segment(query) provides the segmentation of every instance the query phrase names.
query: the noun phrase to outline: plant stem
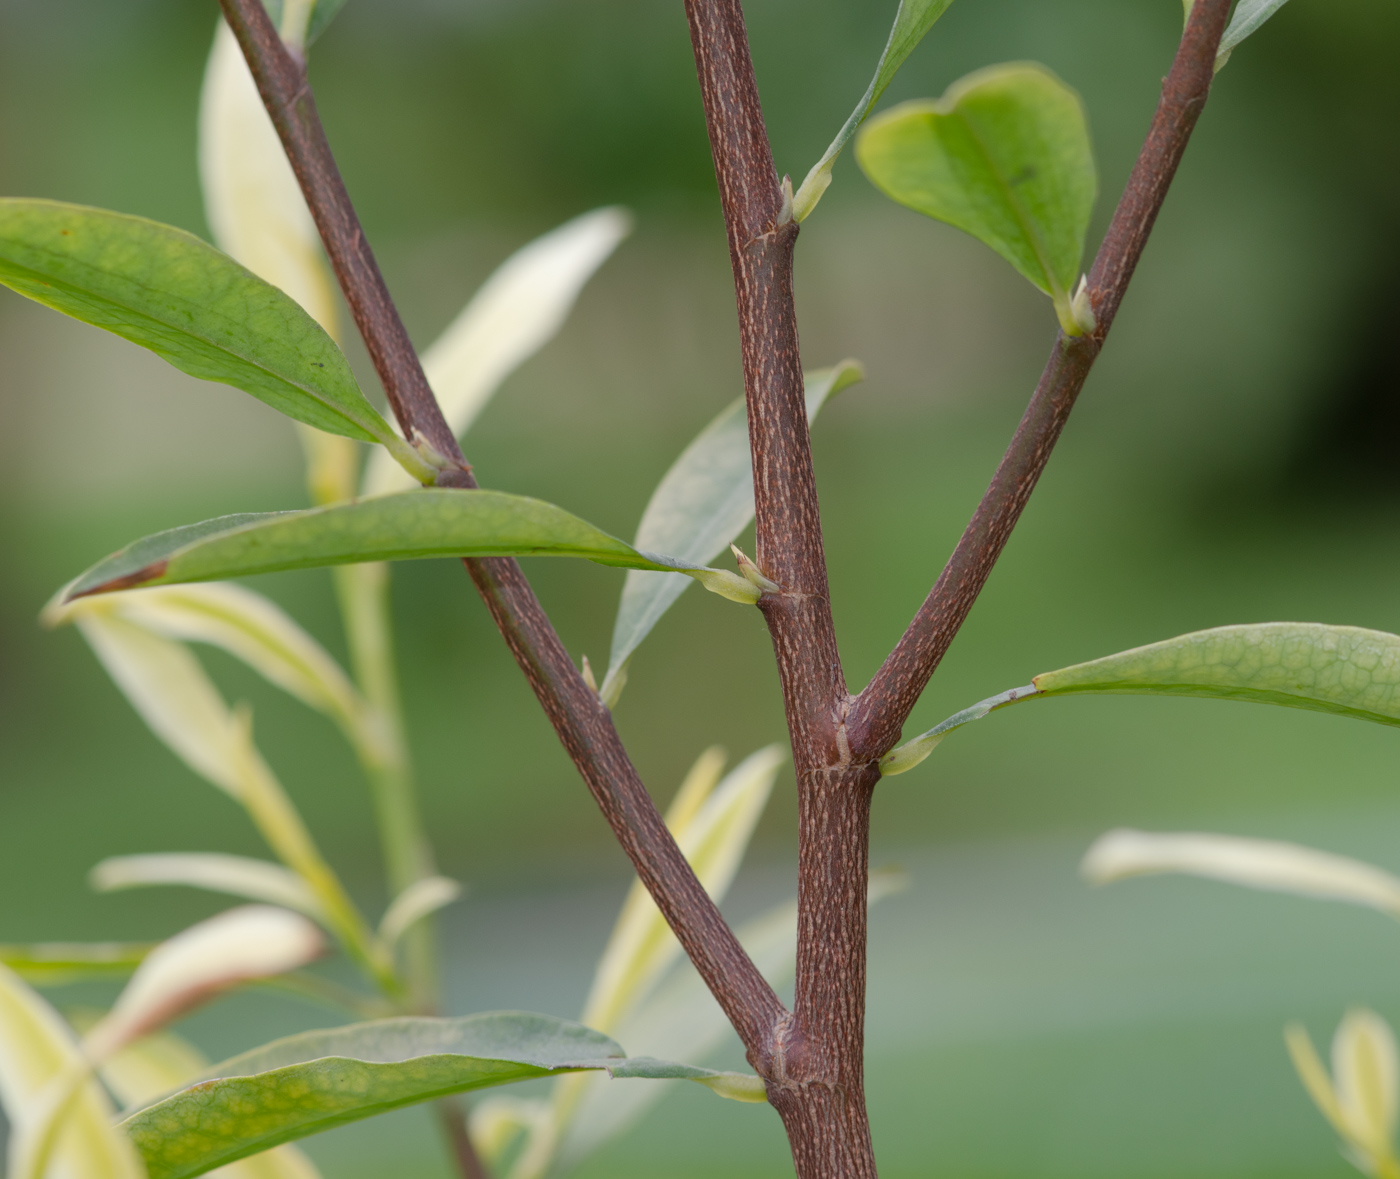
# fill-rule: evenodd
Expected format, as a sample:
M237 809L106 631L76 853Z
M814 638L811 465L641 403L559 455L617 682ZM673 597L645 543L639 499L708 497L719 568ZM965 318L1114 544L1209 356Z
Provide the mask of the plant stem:
M771 1031L786 1012L719 913L672 838L625 751L605 707L582 680L515 560L494 559L463 562L554 728L648 890L736 1029L760 1072L772 1055ZM408 437L416 431L448 459L464 463L462 469L445 472L438 484L471 489L477 486L433 397L370 251L322 130L303 65L286 51L259 0L220 0L296 175L398 421Z
M364 721L374 732L356 735L357 754L370 785L390 896L396 896L412 884L437 873L433 850L424 830L405 733L394 658L392 622L389 609L389 567L381 563L337 567L332 571L357 684L370 709ZM425 917L404 935L405 971L414 1009L428 1014L438 1008L440 996L439 961L434 920Z
M780 589L765 594L759 605L769 628L783 690L799 797L799 909L795 1008L778 1032L775 1067L765 1075L770 1100L784 1120L799 1177L876 1175L864 1100L863 1067L869 807L879 768L872 759L853 761L845 733L848 696L834 631L806 412L791 275L797 231L772 162L739 0L687 0L686 9L728 237L735 284L754 475L758 566Z
M1093 333L1073 339L1061 333L1027 409L989 487L930 594L881 668L852 704L850 743L865 756L881 756L899 742L902 726L975 602L1031 495L1107 335L1209 93L1214 74L1216 52L1229 15L1232 0L1200 0L1193 7L1146 140L1089 275L1088 289L1097 323Z

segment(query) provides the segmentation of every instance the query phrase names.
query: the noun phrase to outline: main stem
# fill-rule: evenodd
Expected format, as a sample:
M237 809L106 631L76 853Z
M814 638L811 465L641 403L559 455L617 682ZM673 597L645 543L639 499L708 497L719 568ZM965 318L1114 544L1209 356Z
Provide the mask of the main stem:
M759 602L772 640L784 696L799 796L799 903L796 998L793 1014L779 1030L767 1094L784 1121L800 1179L876 1176L863 1091L863 1066L869 806L878 768L873 760L853 761L846 738L847 691L834 631L808 428L792 284L792 256L798 230L774 167L738 0L687 0L686 9L728 237L735 284L753 465L759 569L778 586Z

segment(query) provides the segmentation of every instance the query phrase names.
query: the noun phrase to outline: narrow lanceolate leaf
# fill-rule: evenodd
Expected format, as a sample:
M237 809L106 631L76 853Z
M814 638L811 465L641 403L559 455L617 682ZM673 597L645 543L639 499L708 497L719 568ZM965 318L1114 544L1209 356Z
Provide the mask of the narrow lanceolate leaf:
M810 214L831 182L831 173L836 159L884 92L904 62L953 0L901 0L890 35L870 84L854 110L820 160L813 167L794 196L793 209L795 220L802 221Z
M112 1123L112 1105L96 1081L82 1081L86 1066L73 1034L55 1010L7 968L0 965L0 1103L11 1128L8 1174L18 1173L20 1147L38 1133L51 1108L49 1097L56 1085L79 1085L52 1146L49 1175L76 1178L143 1179L143 1167L129 1141Z
M460 436L469 428L503 382L521 364L557 335L584 285L631 229L631 216L621 208L607 206L576 218L524 246L497 268L454 321L422 356L423 369L453 432ZM365 474L364 495L377 495L410 486L407 475L383 453L373 454Z
M137 586L205 581L269 572L364 562L439 557L540 556L583 557L604 565L655 570L681 570L717 592L749 602L756 602L760 593L739 575L679 559L640 551L558 507L539 500L499 492L424 489L306 511L228 516L163 532L140 540L96 565L68 588L67 599Z
M666 816L670 829L702 884L716 901L721 901L730 887L785 756L777 746L770 746L753 753L716 784L710 774L713 762L704 754ZM611 1032L630 1009L650 991L664 971L680 957L681 947L641 882L634 882L599 965L583 1016L584 1023ZM692 797L710 785L700 805L691 807Z
M635 543L639 549L673 554L685 560L703 564L714 560L748 525L754 514L752 467L744 398L738 399L713 420L682 453L658 485L642 516ZM620 693L626 661L691 582L673 574L637 571L627 575L613 635L608 672L600 690L605 701L614 702ZM828 398L864 378L859 362L847 360L832 368L806 373L806 403L810 423Z
M881 114L865 127L857 142L857 158L871 181L895 201L970 233L1003 256L1031 282L1052 297L1064 331L1074 336L1093 326L1074 317L1073 296L1098 182L1084 112L1079 96L1046 68L1032 63L1015 63L982 69L956 82L941 99L907 102Z
M328 714L348 730L355 730L362 720L365 704L342 668L319 643L268 598L240 586L224 583L152 588L70 602L53 601L41 617L47 625L57 625L96 615L113 616L167 639L205 643L222 648L306 704Z
M455 880L435 875L418 880L400 892L384 913L379 929L379 935L385 945L392 948L407 931L419 921L459 899L463 893L462 885Z
M0 945L0 965L7 967L29 984L37 986L56 986L87 979L129 976L157 943L113 943L41 943Z
M1179 874L1198 876L1259 889L1352 903L1377 909L1400 919L1400 878L1382 869L1360 861L1285 842L1200 833L1152 833L1121 828L1104 834L1090 847L1081 864L1081 873L1093 883L1102 884L1142 875Z
M320 326L291 297L191 234L145 219L54 201L0 198L0 282L29 298L144 346L189 375L238 387L296 420L336 434L384 445L428 479L433 473L393 431L362 394L343 354Z
M405 1017L292 1036L218 1065L204 1080L132 1116L123 1125L147 1163L151 1179L185 1179L260 1150L407 1105L451 1094L584 1069L616 1070L629 1064L619 1044L600 1033L554 1017L503 1011L453 1019ZM638 1075L654 1075L666 1067L658 1062L632 1061Z
M157 853L112 857L98 863L90 872L89 881L94 889L102 892L161 885L180 885L213 891L292 909L324 924L329 921L323 905L301 877L282 866L248 857L216 853Z
M1286 0L1240 0L1222 38L1217 55L1216 64L1217 71L1225 65L1234 49L1245 39L1254 33L1282 7Z
M1036 676L1030 685L993 697L959 713L881 759L886 774L902 772L921 762L947 732L998 708L1024 700L1081 694L1179 695L1242 700L1337 714L1400 727L1400 636L1361 628L1313 623L1280 622L1229 626L1196 632Z

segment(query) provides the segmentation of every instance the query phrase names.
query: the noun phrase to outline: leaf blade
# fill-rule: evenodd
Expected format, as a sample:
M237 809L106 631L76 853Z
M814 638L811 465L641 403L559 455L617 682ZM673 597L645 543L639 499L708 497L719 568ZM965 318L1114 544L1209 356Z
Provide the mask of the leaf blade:
M661 551L703 564L711 561L734 541L753 518L752 467L744 402L740 397L711 421L681 454L660 481L644 511L635 542L638 549ZM600 690L604 700L615 699L626 662L670 607L689 585L689 581L667 573L639 571L627 575L613 632L608 671ZM846 360L830 368L805 374L807 412L810 423L830 397L863 379L863 370L857 361Z
M1067 333L1078 334L1084 329L1071 316L1071 301L1098 186L1083 105L1076 93L1048 69L1033 63L1011 63L973 72L952 85L941 99L907 102L881 114L865 126L856 145L857 160L873 184L896 202L961 229L987 244L1037 287L1051 296Z
M914 49L937 20L950 5L953 0L901 0L886 44L867 90L820 160L809 172L793 198L793 217L800 222L810 215L831 182L831 173L836 160Z
M219 853L152 853L110 857L95 865L88 876L95 891L107 892L139 887L180 885L237 896L291 909L324 924L329 920L324 907L299 875L280 865L249 857Z
M201 1082L134 1114L122 1124L147 1162L151 1179L184 1179L262 1149L386 1111L444 1095L583 1069L606 1070L623 1066L627 1059L616 1041L579 1025L545 1016L516 1012L495 1012L453 1019L402 1017L290 1037L218 1065Z
M574 556L617 567L680 571L705 575L715 572L688 561L640 551L558 507L536 499L499 492L425 489L303 511L231 516L171 530L140 540L90 569L69 588L67 599L136 586L215 580L258 573L372 561L471 556Z
M0 282L30 299L144 346L189 375L238 387L300 422L362 441L380 442L401 455L408 449L360 391L344 356L318 324L292 298L191 234L145 219L62 202L5 197L0 200Z

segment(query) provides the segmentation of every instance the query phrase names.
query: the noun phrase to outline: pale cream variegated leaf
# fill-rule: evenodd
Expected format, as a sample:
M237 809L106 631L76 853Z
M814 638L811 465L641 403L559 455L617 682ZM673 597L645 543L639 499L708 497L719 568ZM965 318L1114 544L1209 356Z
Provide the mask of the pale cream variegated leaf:
M684 962L617 1026L617 1039L639 1054L697 1062L707 1059L732 1033L728 1020L693 967ZM648 1087L601 1084L582 1074L556 1081L556 1104L563 1115L558 1151L558 1170L565 1173L608 1141L630 1128L664 1095L671 1082L660 1082ZM775 989L790 981L796 962L797 902L789 901L738 927L735 933L758 969ZM907 886L904 874L893 871L871 872L867 903L873 905Z
M194 656L182 645L108 613L90 612L76 618L77 626L119 688L153 731L194 772L235 797L240 796L237 768L240 737L231 712Z
M325 952L325 941L317 927L303 917L288 910L265 905L250 905L227 911L191 927L162 943L145 958L111 1009L86 1035L83 1046L92 1061L103 1061L122 1048L238 983L282 974L308 964Z
M168 639L209 644L225 650L307 705L327 714L353 736L362 721L365 705L345 672L324 648L279 607L260 594L235 584L215 582L129 590L102 597L81 598L63 605L57 596L44 613L44 622L54 625L79 619L92 612L117 617Z
M1093 883L1108 883L1134 876L1172 873L1199 876L1266 890L1348 902L1370 907L1400 918L1400 878L1364 862L1284 842L1199 833L1161 834L1124 829L1107 832L1092 845L1081 863L1081 873Z
M58 1013L8 969L0 965L0 1099L11 1128L9 1174L14 1175L23 1164L16 1155L46 1109L46 1095L66 1078L81 1077L85 1066L75 1037ZM45 1179L145 1179L145 1170L128 1139L115 1126L112 1105L95 1080L82 1083L55 1141Z
M560 330L584 284L631 230L631 215L619 207L606 207L581 215L531 242L502 263L422 358L425 373L453 432L459 436L466 431L506 378ZM396 463L383 464L378 455L372 455L367 470L362 494L377 495L413 486L399 476Z
M99 1070L103 1081L126 1108L142 1107L190 1082L206 1071L210 1062L187 1041L172 1032L164 1031L146 1037L122 1050L108 1060ZM320 1179L319 1171L303 1151L289 1143L207 1173L216 1179Z
M461 883L442 876L430 876L419 880L406 888L393 900L381 919L379 935L385 945L392 948L407 931L420 920L460 898L464 892Z
M697 808L694 804L695 787L689 782L676 798L682 821L672 827L673 835L710 895L719 901L727 893L785 755L774 745L751 754L711 790ZM618 1023L681 954L680 946L644 887L635 881L599 965L582 1020L585 1025L606 1032ZM708 775L713 755L706 753L696 770Z
M105 892L145 886L182 885L218 892L292 909L323 924L329 921L323 906L300 876L286 868L270 862L242 856L217 853L155 853L112 857L99 862L90 872L89 881L95 890Z
M322 255L319 234L236 41L226 24L220 19L205 74L199 114L199 165L206 215L216 243L225 253L296 300L334 337L337 315L333 284Z

